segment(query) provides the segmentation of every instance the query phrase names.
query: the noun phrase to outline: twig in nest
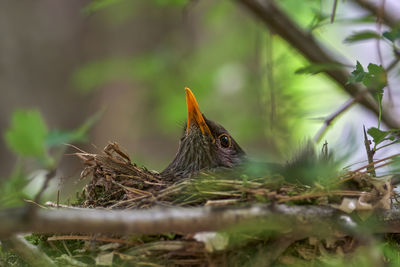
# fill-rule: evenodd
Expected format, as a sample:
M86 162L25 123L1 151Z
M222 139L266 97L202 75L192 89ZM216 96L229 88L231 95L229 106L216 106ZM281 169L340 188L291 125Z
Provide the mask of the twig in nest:
M379 160L376 160L373 162L359 168L350 172L350 173L354 173L367 168L383 161L384 161L395 158L396 157L400 156L400 154L396 154L389 156Z
M47 241L51 241L70 240L80 240L91 241L95 240L101 242L114 243L118 243L130 245L134 245L136 243L121 239L105 237L95 237L95 238L92 236L72 235L64 235L62 236L54 236L47 238Z
M348 172L337 181L338 184L341 183L351 180L362 175L366 174L370 172L369 168L372 166L374 170L387 166L394 163L396 161L390 161L380 165L376 166L376 164L398 156L400 155L398 154L379 160L375 161L360 168L356 170ZM364 169L367 168L367 170L361 172L360 170Z
M287 197L285 196L277 196L278 200L278 203L286 202L290 201L308 199L326 196L338 195L339 196L352 196L371 195L370 193L360 191L342 190L334 190L336 191L321 192L317 192L300 195Z

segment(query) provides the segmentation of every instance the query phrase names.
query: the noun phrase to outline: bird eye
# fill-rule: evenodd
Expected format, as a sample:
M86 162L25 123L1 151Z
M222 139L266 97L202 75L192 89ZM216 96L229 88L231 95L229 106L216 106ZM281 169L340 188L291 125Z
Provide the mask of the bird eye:
M219 137L220 143L222 147L227 148L231 146L231 141L229 136L225 134L221 134Z

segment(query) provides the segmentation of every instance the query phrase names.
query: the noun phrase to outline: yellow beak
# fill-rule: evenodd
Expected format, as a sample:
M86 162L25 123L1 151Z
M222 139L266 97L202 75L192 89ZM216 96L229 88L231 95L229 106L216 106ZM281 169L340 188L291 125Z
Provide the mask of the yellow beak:
M188 133L190 128L193 124L197 124L201 131L203 135L207 132L211 137L213 137L209 128L205 121L203 116L200 110L197 102L194 95L190 89L185 87L188 118L187 127L187 131Z

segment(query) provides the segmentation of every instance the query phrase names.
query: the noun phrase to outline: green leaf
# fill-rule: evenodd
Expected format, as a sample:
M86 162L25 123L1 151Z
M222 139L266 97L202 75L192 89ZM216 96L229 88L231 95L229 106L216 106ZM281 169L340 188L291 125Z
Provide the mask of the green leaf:
M363 41L371 39L381 39L381 37L377 32L368 30L363 31L357 32L356 32L347 37L346 38L344 41L346 43L353 43L361 41Z
M72 131L66 131L54 130L50 131L46 139L46 145L50 147L67 143L78 142L84 142L88 140L87 133L100 118L105 111L101 110L90 117L78 128Z
M327 21L327 20L330 16L321 12L322 11L318 8L312 8L313 18L309 26L307 27L311 30L313 30L321 26L322 26L323 22Z
M362 66L359 61L357 61L356 68L352 73L352 74L349 79L347 83L347 84L352 83L362 82L367 74L364 70Z
M370 63L368 66L368 74L364 77L363 82L364 85L370 89L371 89L374 96L376 98L382 99L383 93L383 89L387 84L387 75L385 70L380 64L379 66L375 64Z
M317 74L324 71L329 70L341 69L343 66L342 64L338 63L328 63L326 64L311 64L305 67L300 68L295 71L296 74L313 74L311 75Z
M356 68L353 72L347 83L354 83L361 82L373 92L371 92L377 100L382 99L383 93L383 89L387 84L387 75L385 69L380 65L370 63L367 68L368 68L368 72L365 72L361 64L357 60Z
M356 18L342 19L341 18L340 22L353 24L354 23L371 23L375 24L376 22L376 17L372 15L367 15L365 16Z
M369 128L367 132L373 139L375 146L384 141L387 135L390 134L390 131L383 131L377 128L373 127L371 128Z
M6 142L9 147L16 155L23 156L29 156L42 158L46 158L47 154L46 152L45 141L48 131L47 127L39 111L35 110L16 110L12 115L11 124L10 128L5 131L4 137Z
M26 186L28 182L22 170L21 164L17 164L11 176L7 179L0 179L2 182L0 188L0 208L9 208L19 206L25 203L24 202L23 199L26 199L27 197L22 190Z
M387 31L382 34L382 36L392 42L393 42L397 39L400 39L400 30L398 29L392 29L391 31Z

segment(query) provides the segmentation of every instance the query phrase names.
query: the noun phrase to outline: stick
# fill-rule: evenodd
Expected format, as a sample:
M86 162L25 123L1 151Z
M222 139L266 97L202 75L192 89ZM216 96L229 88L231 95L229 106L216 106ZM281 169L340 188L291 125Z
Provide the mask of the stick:
M156 208L145 210L109 210L87 209L82 210L64 209L38 209L33 219L26 220L29 208L17 208L0 211L0 238L4 240L16 233L34 232L39 233L49 233L68 234L72 233L89 234L101 233L108 234L158 234L167 232L184 233L194 233L204 231L218 231L225 230L239 223L251 222L257 219L263 221L259 224L268 229L275 230L280 229L284 234L288 231L307 233L313 236L325 236L335 231L342 232L348 234L354 234L357 228L363 226L356 223L351 216L329 206L318 206L314 205L306 206L289 206L281 204L256 204L246 207L212 207L180 208ZM379 223L370 228L370 232L381 232L400 233L400 210L392 210L379 213Z
M325 119L323 125L317 133L314 138L315 143L319 142L333 121L343 113L349 109L356 101L354 98L350 98L352 99L347 100L340 108L330 115Z
M332 23L334 22L337 6L337 0L334 0L333 6L332 9L330 22Z
M375 170L373 156L374 158L375 151L370 149L371 141L368 139L367 134L365 128L365 126L363 126L364 142L365 147L369 165L368 163L367 171L374 177L376 177L376 173Z

